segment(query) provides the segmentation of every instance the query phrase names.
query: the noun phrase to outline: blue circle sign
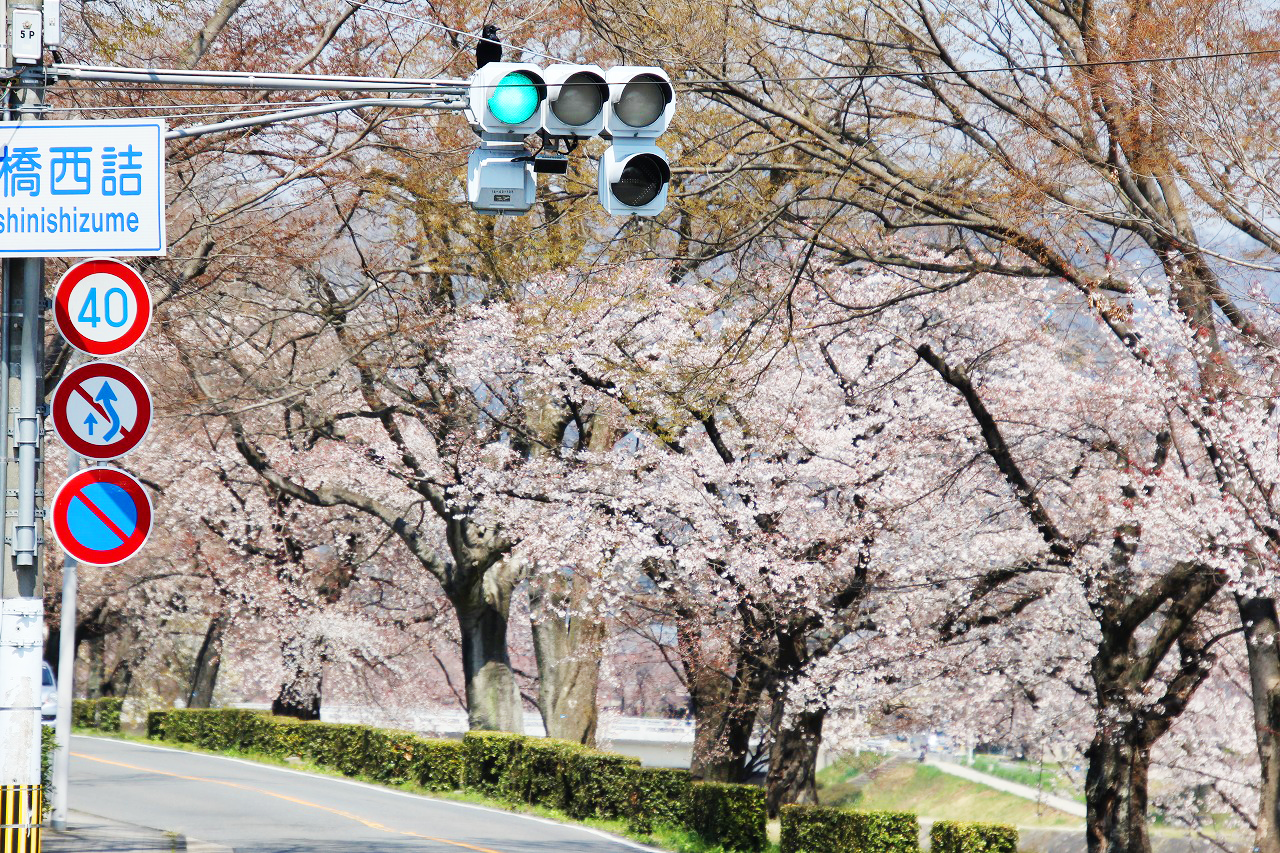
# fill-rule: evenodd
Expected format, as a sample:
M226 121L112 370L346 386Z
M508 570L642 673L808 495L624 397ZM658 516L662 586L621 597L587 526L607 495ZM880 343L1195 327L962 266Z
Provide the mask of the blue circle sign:
M87 564L106 566L120 563L137 553L149 536L152 522L152 511L149 499L141 484L132 476L115 468L95 467L78 472L65 482L54 497L52 515L54 535L61 547L72 557Z

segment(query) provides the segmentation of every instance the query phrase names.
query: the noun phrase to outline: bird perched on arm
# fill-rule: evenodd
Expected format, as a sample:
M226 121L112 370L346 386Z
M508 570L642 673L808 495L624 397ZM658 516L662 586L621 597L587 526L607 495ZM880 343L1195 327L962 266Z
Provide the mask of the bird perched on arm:
M495 25L487 24L482 27L482 37L476 46L476 57L477 69L482 68L490 62L500 62L502 58L502 46L497 41L498 31Z

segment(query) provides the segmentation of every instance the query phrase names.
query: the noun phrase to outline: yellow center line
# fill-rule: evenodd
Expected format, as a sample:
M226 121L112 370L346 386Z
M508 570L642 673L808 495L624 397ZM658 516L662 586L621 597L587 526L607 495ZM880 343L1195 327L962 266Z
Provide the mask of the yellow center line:
M491 849L462 842L425 835L411 831L392 828L347 811L332 808L265 789L226 781L173 773L73 752L72 756L113 766L175 778L218 785L247 791L271 797L306 807L312 808L355 821L369 828L389 833L427 840L483 853L500 853Z

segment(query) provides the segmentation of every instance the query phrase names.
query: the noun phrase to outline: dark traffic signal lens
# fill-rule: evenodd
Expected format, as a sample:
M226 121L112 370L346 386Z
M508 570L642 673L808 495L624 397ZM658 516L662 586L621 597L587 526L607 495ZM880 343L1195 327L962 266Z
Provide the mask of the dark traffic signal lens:
M630 206L639 207L648 204L658 196L670 175L661 159L651 154L639 154L630 158L624 165L619 180L611 184L612 193L619 201Z
M604 96L601 90L602 82L598 75L588 72L578 72L568 77L562 85L558 96L551 104L552 113L565 124L578 126L585 125L597 117L603 108Z

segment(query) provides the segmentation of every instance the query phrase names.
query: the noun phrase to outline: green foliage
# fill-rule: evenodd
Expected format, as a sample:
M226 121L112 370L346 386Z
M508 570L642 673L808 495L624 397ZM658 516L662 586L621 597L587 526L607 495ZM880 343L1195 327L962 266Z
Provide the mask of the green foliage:
M581 744L555 739L525 738L513 758L504 788L506 795L519 801L564 811L568 808L571 792L569 781L571 756L586 749Z
M303 757L348 776L362 776L390 784L413 782L431 790L454 790L461 785L464 745L454 741L427 739L408 732L378 730L366 726L299 721L292 718L273 717L261 712L226 709L212 710L190 709L149 712L147 728L149 738L193 744L207 749L256 751L276 758Z
M689 824L692 782L691 776L687 770L666 768L633 768L628 775L629 782L627 812L628 825L632 832L649 833L657 826L685 827Z
M461 787L464 763L464 748L462 742L450 740L419 738L415 747L414 756L417 783L428 790L439 791L455 790Z
M914 814L897 812L859 812L823 807L788 805L781 808L780 853L918 853L919 821Z
M119 732L121 728L121 717L124 698L108 697L97 699L96 724L97 728L102 731Z
M919 853L919 823L915 813L879 811L877 812L854 812L857 831L856 848L861 853Z
M42 815L47 817L52 807L53 794L52 773L52 754L56 747L55 728L50 725L42 725L41 730L41 757L40 761L42 792Z
M257 731L269 725L269 717L261 712L227 709L188 709L167 712L161 724L163 739L191 744L214 751L249 748L249 744L255 741ZM148 717L148 734L153 737L151 731L154 713Z
M696 782L692 784L691 809L691 827L709 843L720 844L730 850L755 851L763 849L767 843L765 793L764 789L757 786L707 782Z
M797 805L783 805L780 810L780 853L844 853L855 850L857 835L855 813L833 808Z
M485 731L471 731L463 737L464 755L464 786L490 796L506 796L505 783L516 755L525 740L524 735Z
M168 722L171 715L176 712L166 711L150 710L147 715L146 726L146 734L147 738L161 740L166 739L166 734Z
M626 815L629 796L629 774L640 766L639 760L634 757L584 748L568 754L567 781L569 791L568 814L575 819L581 820L593 818L616 819Z
M76 727L97 729L103 731L116 732L120 731L123 699L115 697L104 697L99 699L85 700L72 700L72 725Z
M1002 824L950 821L938 821L933 826L930 833L931 844L933 853L1016 853L1019 837L1017 829L1011 825Z

